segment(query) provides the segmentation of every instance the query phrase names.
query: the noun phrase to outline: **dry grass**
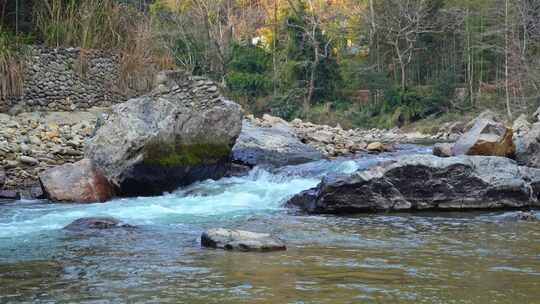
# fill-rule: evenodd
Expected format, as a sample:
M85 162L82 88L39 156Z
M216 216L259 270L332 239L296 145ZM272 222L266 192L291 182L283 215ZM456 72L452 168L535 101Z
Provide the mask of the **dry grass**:
M157 44L151 17L133 7L120 4L112 0L87 0L80 2L60 0L44 0L37 3L34 12L34 19L43 41L48 45L54 47L79 47L83 50L88 49L105 49L112 50L118 53L120 57L120 74L119 85L121 89L134 91L138 93L148 91L152 86L154 74L159 70L174 67L174 59ZM85 69L85 52L81 51L79 70L83 76Z
M17 40L13 37L0 26L0 99L5 100L11 97L22 95L23 85L24 80L23 75L24 64L22 60L23 52L19 49Z

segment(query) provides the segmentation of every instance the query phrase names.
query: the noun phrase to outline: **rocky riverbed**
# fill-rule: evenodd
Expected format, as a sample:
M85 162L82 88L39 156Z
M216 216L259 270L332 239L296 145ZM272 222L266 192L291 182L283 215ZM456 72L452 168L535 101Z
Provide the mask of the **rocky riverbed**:
M75 162L81 159L83 155L84 142L93 134L98 118L109 110L102 108L94 108L87 111L67 112L36 112L24 113L14 116L0 113L0 168L4 170L6 177L4 190L12 190L30 187L37 184L37 179L40 173L49 168L68 163Z
M15 198L21 195L25 197L39 197L43 194L39 182L39 175L48 169L68 163L73 163L82 159L87 142L96 134L96 126L100 127L111 113L111 108L92 108L84 111L62 112L29 112L16 115L0 114L0 169L5 177L0 197ZM290 122L268 115L258 118L248 115L244 121L244 127L239 142L246 138L257 138L263 141L249 144L257 151L261 152L261 145L266 147L262 150L265 158L273 153L278 156L269 162L278 165L295 164L325 158L332 158L363 153L378 153L392 149L392 143L405 143L453 139L456 135L428 135L417 133L405 133L397 129L389 130L345 130L341 128L314 124L297 119ZM196 89L203 86L205 92L215 93L213 83L203 79L196 79ZM249 166L265 163L259 156L254 156L251 149L248 157L256 157L256 162L247 161ZM170 94L170 90L164 85L160 85L153 94ZM241 151L238 143L234 151ZM279 141L277 135L281 133ZM130 111L127 108L121 111Z
M368 149L370 143L381 143L386 144L387 149L391 149L392 144L417 143L428 143L454 141L458 139L460 134L442 131L434 135L417 132L406 132L396 128L390 130L374 129L350 129L346 130L338 126L334 127L326 125L319 125L297 119L288 122L280 118L267 115L263 115L260 119L252 116L247 116L247 120L254 126L262 128L269 128L280 126L290 129L300 141L313 147L319 151L326 157L334 157L345 156L365 152L376 152L381 149Z

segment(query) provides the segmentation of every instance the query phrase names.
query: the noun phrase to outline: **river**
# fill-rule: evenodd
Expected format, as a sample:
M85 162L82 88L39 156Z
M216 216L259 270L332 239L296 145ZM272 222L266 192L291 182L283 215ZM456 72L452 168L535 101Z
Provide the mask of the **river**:
M202 182L159 197L115 200L107 203L86 205L54 204L44 201L19 201L0 204L0 303L265 303L540 303L540 224L536 222L519 222L511 220L513 212L420 213L406 214L369 214L345 217L297 215L281 206L293 194L317 185L325 174L348 173L403 154L429 152L427 148L406 146L397 153L331 161L323 161L275 170L254 169L248 176ZM200 248L199 237L203 231L214 226L274 233L288 244L288 251L272 253L238 253ZM90 216L112 216L139 228L76 233L61 229L75 219Z

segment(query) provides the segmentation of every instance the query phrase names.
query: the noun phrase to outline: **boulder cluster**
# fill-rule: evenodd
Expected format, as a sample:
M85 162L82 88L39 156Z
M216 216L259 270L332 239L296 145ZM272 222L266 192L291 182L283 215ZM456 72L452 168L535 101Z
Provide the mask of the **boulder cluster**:
M511 208L523 208L540 207L540 135L540 119L536 114L532 125L524 115L515 121L513 128L508 127L490 111L486 111L464 127L465 133L453 144L444 143L435 145L433 151L436 156L424 155L413 155L382 163L372 168L341 176L328 176L316 187L293 197L287 204L309 213L351 213L375 211L416 210L434 209L439 210Z
M392 149L390 143L419 143L445 140L449 140L458 136L454 134L444 134L430 135L417 132L405 132L397 128L389 130L373 129L353 129L345 130L339 125L335 127L315 124L298 119L288 122L280 118L265 114L260 118L256 118L250 114L246 119L250 126L265 130L278 129L284 130L301 142L316 149L326 158L331 158L350 155L365 152L376 153L388 151Z

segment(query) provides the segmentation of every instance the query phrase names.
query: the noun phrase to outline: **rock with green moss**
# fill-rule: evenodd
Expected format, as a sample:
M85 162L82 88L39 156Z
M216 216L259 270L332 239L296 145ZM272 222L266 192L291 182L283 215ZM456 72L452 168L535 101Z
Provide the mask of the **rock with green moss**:
M177 72L162 73L157 89L149 94L114 106L111 114L87 144L85 152L86 157L91 159L102 169L109 181L118 188L118 193L123 196L136 196L157 195L200 180L221 178L226 175L229 167L231 150L241 130L242 114L240 106L220 96L214 89L214 85L211 81Z

